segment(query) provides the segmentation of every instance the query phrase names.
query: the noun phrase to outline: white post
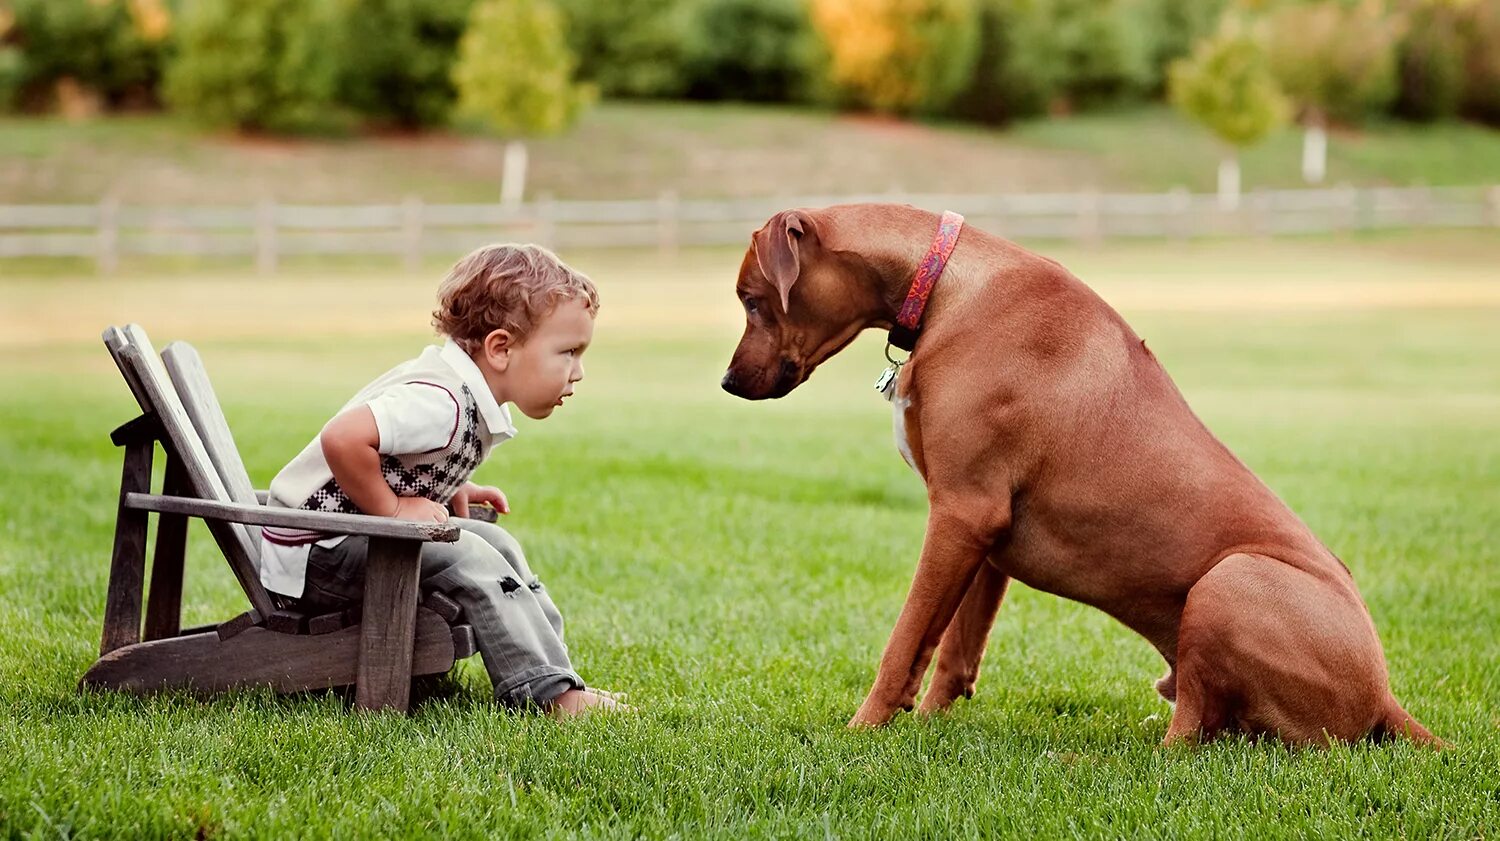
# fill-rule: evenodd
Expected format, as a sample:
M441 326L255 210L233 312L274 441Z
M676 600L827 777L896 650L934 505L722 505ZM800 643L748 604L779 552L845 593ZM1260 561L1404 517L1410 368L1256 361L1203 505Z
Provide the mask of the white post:
M1487 200L1490 224L1494 227L1500 228L1500 185L1490 187L1487 191Z
M1220 209L1226 212L1232 212L1238 209L1240 201L1241 184L1239 160L1236 153L1230 153L1221 160L1218 170L1218 196Z
M508 208L517 208L523 200L526 185L528 162L528 154L525 144L518 140L512 140L506 144L504 152L501 191L501 204Z
M1314 117L1305 125L1302 161L1302 174L1305 182L1312 184L1321 184L1326 176L1327 152L1327 132L1321 118Z

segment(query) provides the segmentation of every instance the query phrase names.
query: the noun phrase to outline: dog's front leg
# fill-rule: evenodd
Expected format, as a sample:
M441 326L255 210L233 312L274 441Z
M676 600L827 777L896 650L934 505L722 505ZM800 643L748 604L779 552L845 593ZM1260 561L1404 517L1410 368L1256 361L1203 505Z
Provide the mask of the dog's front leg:
M933 652L950 623L982 562L995 544L1004 526L992 523L993 517L977 513L991 506L957 504L934 497L921 556L908 596L883 654L874 685L849 726L881 726L899 710L911 709Z
M980 565L954 617L941 638L934 674L919 709L922 714L943 711L958 697L971 697L978 677L980 666L994 621L1010 580L991 560Z

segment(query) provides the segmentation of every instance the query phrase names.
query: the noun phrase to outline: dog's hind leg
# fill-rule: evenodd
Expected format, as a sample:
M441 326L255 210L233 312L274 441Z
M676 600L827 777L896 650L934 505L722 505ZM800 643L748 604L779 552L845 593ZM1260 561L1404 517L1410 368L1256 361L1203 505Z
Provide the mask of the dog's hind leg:
M1190 588L1180 624L1178 648L1178 701L1166 739L1169 744L1198 731L1209 737L1217 730L1237 730L1252 736L1270 735L1292 744L1324 744L1361 738L1392 717L1385 665L1372 623L1346 574L1304 569L1263 554L1235 553L1221 560Z
M991 562L981 564L955 615L942 637L934 673L918 712L929 713L944 710L959 697L972 697L978 677L980 665L994 621L1010 579Z

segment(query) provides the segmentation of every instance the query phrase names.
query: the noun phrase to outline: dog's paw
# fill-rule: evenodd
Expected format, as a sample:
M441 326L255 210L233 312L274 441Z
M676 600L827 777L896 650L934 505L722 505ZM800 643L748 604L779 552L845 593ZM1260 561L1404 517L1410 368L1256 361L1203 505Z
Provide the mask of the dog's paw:
M895 710L882 711L875 709L866 702L847 724L848 729L872 729L881 727L888 723L894 715Z

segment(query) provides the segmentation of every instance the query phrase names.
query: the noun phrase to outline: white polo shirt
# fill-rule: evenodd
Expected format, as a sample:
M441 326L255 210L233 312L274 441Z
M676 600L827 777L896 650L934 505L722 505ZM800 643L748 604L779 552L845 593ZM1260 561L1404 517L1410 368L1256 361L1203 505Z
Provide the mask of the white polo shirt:
M476 363L450 338L441 346L428 346L420 356L390 370L358 392L339 412L363 405L371 410L378 432L383 474L399 495L424 495L444 504L495 446L513 437L516 431L508 409L496 402ZM271 481L269 506L355 513L359 510L339 489L325 458L317 436ZM303 593L308 552L313 543L331 548L345 536L291 529L267 528L262 531L260 574L263 585L273 592L297 598Z

